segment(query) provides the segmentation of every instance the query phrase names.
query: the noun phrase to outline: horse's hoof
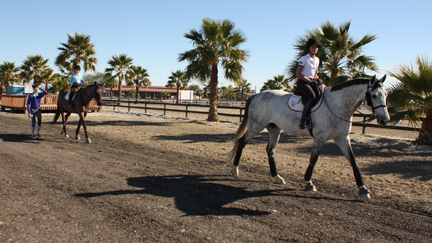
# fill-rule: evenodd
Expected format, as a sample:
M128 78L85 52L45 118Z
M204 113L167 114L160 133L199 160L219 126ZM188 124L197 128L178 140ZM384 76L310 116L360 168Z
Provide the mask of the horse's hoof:
M276 179L276 184L279 184L284 185L285 183L285 181L281 176L277 175L276 176L272 177Z
M91 143L91 139L89 137L88 139L87 137L86 142L90 144Z
M231 171L232 175L236 177L240 176L239 175L239 173L238 166L233 166L232 170Z
M370 196L370 192L367 188L363 187L364 188L359 189L359 197L363 199L368 199L368 201L371 197Z
M315 185L311 184L307 184L305 188L306 191L311 191L316 192L317 191Z
M77 135L75 139L80 140L80 136Z

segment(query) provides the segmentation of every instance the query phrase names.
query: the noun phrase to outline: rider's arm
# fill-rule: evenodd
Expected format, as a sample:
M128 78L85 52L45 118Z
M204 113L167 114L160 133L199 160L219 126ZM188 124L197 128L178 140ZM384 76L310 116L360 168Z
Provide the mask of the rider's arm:
M296 72L296 76L297 78L306 82L310 82L312 81L308 78L302 75L303 66L301 66L299 65Z

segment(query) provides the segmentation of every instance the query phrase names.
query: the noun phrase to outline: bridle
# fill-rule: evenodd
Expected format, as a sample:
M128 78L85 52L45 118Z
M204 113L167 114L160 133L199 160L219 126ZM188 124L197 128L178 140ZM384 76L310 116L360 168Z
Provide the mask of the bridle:
M363 102L372 108L373 115L374 114L375 116L375 110L382 107L387 107L387 105L383 104L384 105L374 106L373 107L373 103L370 91L369 90L370 87L368 82L367 92L366 90L365 97L365 102Z
M365 103L372 108L373 115L375 116L375 109L377 109L383 107L387 107L387 105L385 105L373 106L373 102L371 96L371 94L369 90L370 86L368 81L368 85L367 90L365 94L365 99L364 103ZM352 120L348 120L340 117L333 112L328 105L326 100L325 93L324 91L323 93L323 97L325 102L324 102L328 108L331 113L337 118L343 121L350 122L351 124ZM374 119L373 117L369 120L373 120Z

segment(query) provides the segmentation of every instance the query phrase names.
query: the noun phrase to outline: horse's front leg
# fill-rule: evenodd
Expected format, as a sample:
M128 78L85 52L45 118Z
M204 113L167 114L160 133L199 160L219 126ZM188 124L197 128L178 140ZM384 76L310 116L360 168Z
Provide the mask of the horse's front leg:
M354 155L352 149L350 142L349 136L345 136L343 137L339 137L334 139L335 143L339 146L344 154L348 159L349 160L353 170L357 186L358 186L359 190L359 196L362 198L366 199L370 199L370 192L364 185L363 179Z
M82 114L80 113L78 113L79 116L79 120L78 125L76 131L76 135L75 139L79 140L80 139L79 132L83 119Z
M67 138L69 137L67 133L66 128L67 121L71 113L66 113L66 114L65 116L63 111L61 114L62 116L63 130L62 134Z
M88 143L91 143L91 139L88 136L86 128L86 124L83 116L81 112L80 114L80 124L84 125L83 126L86 139L87 144ZM77 133L77 137L78 135L79 127L78 126Z
M305 190L308 191L316 191L316 186L312 183L311 179L313 172L315 166L319 156L321 150L326 140L322 138L317 138L317 136L314 140L314 142L311 153L309 165L306 171L304 178L306 182L306 185Z
M269 163L271 175L275 179L277 184L285 184L284 180L278 173L274 157L277 143L279 142L280 134L281 129L277 126L274 124L269 124L267 127L269 138L267 148L266 150L267 152Z

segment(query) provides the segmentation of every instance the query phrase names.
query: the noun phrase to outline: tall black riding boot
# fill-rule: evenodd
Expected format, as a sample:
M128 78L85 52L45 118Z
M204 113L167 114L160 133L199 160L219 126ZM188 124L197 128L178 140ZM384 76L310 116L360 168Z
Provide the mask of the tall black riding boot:
M307 98L306 102L305 102L299 127L301 129L310 128L308 129L312 128L312 124L310 119L308 117L309 114L313 104L313 99L309 98Z
M68 105L70 108L72 105L72 100L74 92L75 89L73 88L71 88L69 96Z

